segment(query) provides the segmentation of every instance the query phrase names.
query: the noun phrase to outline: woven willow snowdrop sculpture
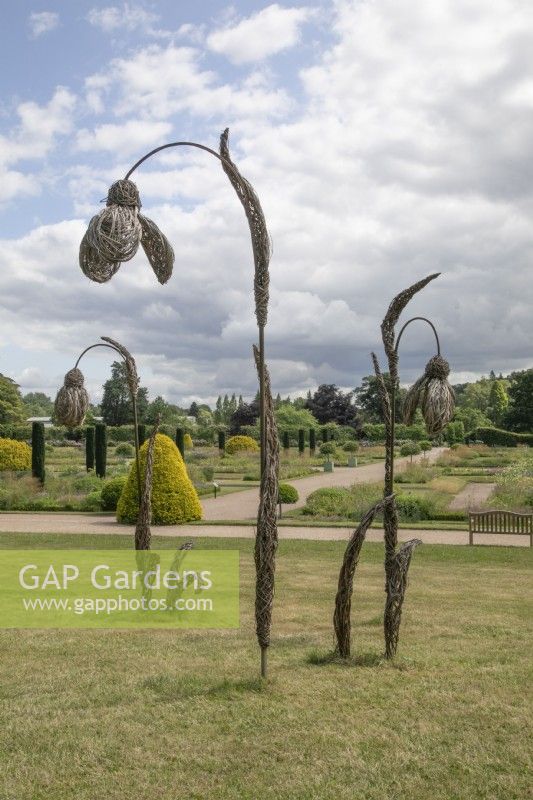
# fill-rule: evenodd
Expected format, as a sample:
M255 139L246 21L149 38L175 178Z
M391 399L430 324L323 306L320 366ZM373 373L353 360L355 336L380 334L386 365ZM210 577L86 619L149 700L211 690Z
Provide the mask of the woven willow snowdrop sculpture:
M105 208L91 219L87 231L80 244L79 259L80 266L85 275L95 282L104 283L111 279L120 267L121 263L132 259L141 244L160 284L166 283L171 278L174 261L174 252L168 240L153 221L139 213L141 203L137 187L130 179L124 179L114 182L109 190Z
M185 146L204 151L218 159L244 210L249 228L254 260L254 285L255 311L258 328L258 349L254 352L259 377L261 452L261 481L257 528L256 561L256 629L261 652L261 673L264 678L267 674L267 654L270 641L271 612L273 597L277 538L276 503L271 500L278 497L274 487L278 475L277 430L269 417L271 400L268 396L264 338L268 315L269 289L269 265L271 253L271 244L263 211L258 197L251 183L242 175L230 156L228 128L220 136L219 153L204 145L188 141L171 142L155 148L139 159L131 168L123 179L113 184L109 190L106 208L93 218L81 243L79 258L81 269L91 280L101 283L109 281L118 270L122 262L132 258L141 244L160 283L165 284L171 276L174 260L172 247L155 223L140 214L141 204L137 188L130 178L134 171L149 158L166 149Z
M84 386L84 377L80 369L76 367L68 371L64 379L64 384L59 390L56 397L54 406L55 412L55 418L57 422L70 428L78 426L82 424L85 418L90 402L88 393Z
M405 330L413 321L420 320L426 322L432 329L436 339L437 353L427 364L424 374L409 391L405 407L405 420L412 422L416 408L420 406L430 436L440 432L453 415L454 403L454 392L448 383L449 365L440 355L440 344L436 329L431 321L423 317L414 317L405 323L396 337L395 329L401 314L413 297L440 274L435 272L399 293L391 302L381 325L382 339L388 363L390 379L390 389L386 384L375 353L371 354L378 385L386 431L386 447L384 493L385 502L383 511L385 549L385 583L386 599L384 617L385 654L387 658L393 658L397 651L403 603L407 586L407 576L414 549L422 542L415 538L398 546L398 517L394 492L394 461L396 392L399 384L398 357L399 344Z
M450 371L449 363L440 355L436 355L427 363L424 373L409 390L404 403L404 422L409 425L413 423L416 410L420 406L429 436L437 436L453 418L455 403L455 394L447 379Z
M102 341L89 346L80 354L74 367L66 374L63 385L58 391L55 402L55 418L58 423L71 427L76 427L82 425L90 403L89 396L84 386L84 377L79 367L79 363L86 353L96 348L104 347L112 350L120 355L124 363L126 374L126 378L131 397L133 416L136 466L136 470L139 501L142 496L140 471L137 396L140 382L134 358L124 346L110 337L101 337Z

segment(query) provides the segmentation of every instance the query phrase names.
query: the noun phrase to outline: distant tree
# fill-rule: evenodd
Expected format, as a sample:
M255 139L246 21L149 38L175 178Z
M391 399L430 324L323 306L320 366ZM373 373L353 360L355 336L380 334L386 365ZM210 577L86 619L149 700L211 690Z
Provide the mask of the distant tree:
M509 407L504 419L505 426L511 430L519 432L533 432L533 368L525 371L514 373L510 376L511 382L508 390L509 402Z
M361 386L354 390L355 402L356 407L365 421L373 423L380 423L384 422L382 405L379 394L378 385L378 381L375 375L371 375L363 377ZM406 389L398 388L396 392L396 418L399 419L401 415L401 410L406 393ZM390 377L388 373L384 373L383 376L387 389L390 389Z
M6 376L0 374L0 423L19 423L25 421L26 417L19 386L13 380Z
M102 401L100 405L102 417L107 425L118 426L132 423L133 413L130 394L127 382L126 368L124 362L113 362L111 369L111 378L104 383ZM148 407L148 389L140 388L137 395L137 404L139 420L144 420Z
M188 412L188 416L196 417L198 413L199 407L197 403L193 401L190 406Z
M229 422L230 434L234 435L239 433L242 426L254 426L259 416L259 403L256 397L250 404L244 403L239 407L235 411L232 415Z
M52 416L54 409L54 403L44 392L32 392L24 395L22 399L24 406L24 413L26 417L37 416Z
M161 396L159 395L151 402L149 404L145 414L144 419L147 424L153 425L159 417L162 424L170 424L175 415L173 407Z
M349 425L353 427L359 427L359 421L357 411L355 407L352 403L353 392L344 393L336 386L332 384L322 384L318 388L310 400L306 400L306 405L318 422L322 424L329 422L335 422L341 425Z
M491 383L485 376L478 381L466 385L464 391L456 398L458 407L463 407L476 408L486 415L490 404L490 394L492 381Z
M299 409L290 404L282 403L275 413L278 430L282 433L286 431L293 437L297 437L299 428L313 428L318 427L317 422L312 413L307 409Z
M508 407L509 405L509 399L504 382L500 380L492 380L489 398L489 403L488 414L492 422L497 426L501 425Z
M483 428L492 426L492 423L490 419L478 409L465 406L461 406L455 409L454 421L459 421L463 422L465 434L469 435L479 427Z

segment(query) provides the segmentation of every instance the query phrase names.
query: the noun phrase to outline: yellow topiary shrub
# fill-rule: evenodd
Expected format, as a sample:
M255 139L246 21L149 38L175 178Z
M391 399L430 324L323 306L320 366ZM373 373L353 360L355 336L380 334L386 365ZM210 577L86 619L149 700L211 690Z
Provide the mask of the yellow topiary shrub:
M237 435L232 437L227 441L225 450L229 454L246 451L251 452L259 452L259 447L255 440L248 436L241 435Z
M152 522L156 525L165 525L178 524L201 519L202 509L195 489L187 473L182 457L175 443L167 435L157 434L154 447L152 498ZM124 523L136 523L138 513L138 495L135 463L132 463L127 482L120 496L117 506L117 521ZM144 483L144 477L148 444L148 439L140 448L141 466L141 478Z
M22 471L31 469L31 448L27 443L9 439L0 439L0 471Z
M184 436L184 446L186 450L194 449L193 448L193 442L192 438L189 433L185 433Z

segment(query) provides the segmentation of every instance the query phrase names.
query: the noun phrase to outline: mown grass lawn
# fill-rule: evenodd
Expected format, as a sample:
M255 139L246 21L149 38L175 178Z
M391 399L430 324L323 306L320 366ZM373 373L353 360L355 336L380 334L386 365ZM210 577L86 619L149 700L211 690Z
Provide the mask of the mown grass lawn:
M528 548L423 546L417 550L412 565L398 661L391 665L381 659L383 588L381 545L366 544L357 578L353 612L354 664L320 663L332 646L332 607L343 543L283 541L279 549L275 614L268 684L260 683L253 625L253 543L246 540L211 539L196 543L211 548L240 548L242 629L225 632L161 632L1 631L0 732L0 797L4 800L173 800L181 798L323 800L406 798L413 800L522 800L531 796L531 622L533 557ZM0 535L0 547L126 547L129 542L122 537L82 536ZM154 547L176 547L176 540L155 539Z

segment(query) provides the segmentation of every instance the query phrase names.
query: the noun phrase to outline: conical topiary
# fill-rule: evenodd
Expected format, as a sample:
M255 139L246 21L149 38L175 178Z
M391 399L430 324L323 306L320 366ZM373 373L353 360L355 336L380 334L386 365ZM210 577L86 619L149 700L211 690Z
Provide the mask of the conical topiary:
M152 497L152 525L166 525L179 524L202 518L202 510L196 491L188 476L183 459L177 447L170 437L163 434L156 434L154 451ZM138 496L136 470L133 463L126 483L117 505L117 521L123 523L136 523L138 515ZM141 480L144 481L148 444L147 440L140 449Z

